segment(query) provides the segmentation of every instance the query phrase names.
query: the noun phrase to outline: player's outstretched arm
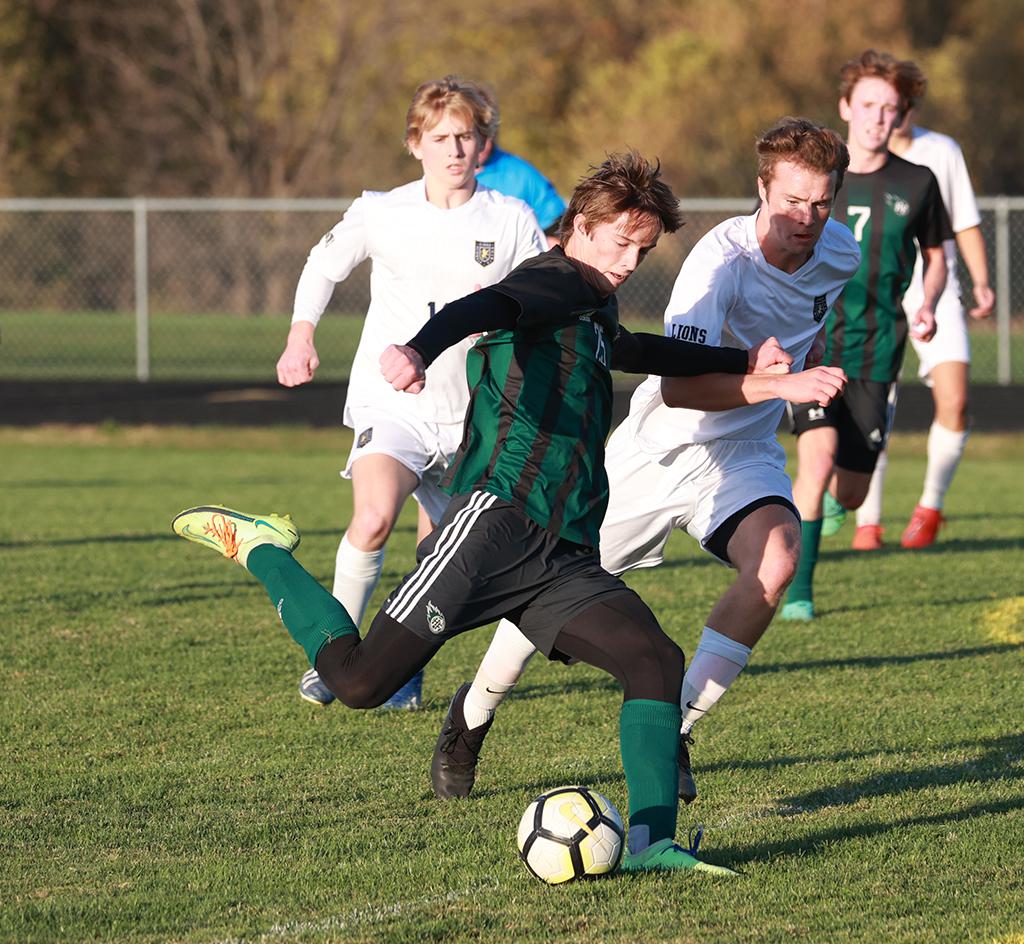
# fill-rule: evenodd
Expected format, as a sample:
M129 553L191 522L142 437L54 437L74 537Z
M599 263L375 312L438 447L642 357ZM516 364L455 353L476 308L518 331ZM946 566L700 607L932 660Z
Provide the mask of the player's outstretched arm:
M610 367L629 373L645 373L668 377L691 377L716 373L739 375L751 369L747 352L738 349L712 346L646 333L632 333L621 326L613 346Z
M426 384L426 369L443 351L467 337L502 328L513 329L520 312L519 303L497 291L485 289L446 305L405 345L390 345L381 356L380 363L384 377L395 389L411 393L420 393Z
M300 321L293 324L289 332L286 346L277 363L277 377L280 384L286 387L294 387L311 381L320 362L313 341L315 327L311 322Z
M667 406L705 411L720 411L777 399L799 402L814 402L825 407L843 391L846 381L845 373L839 368L829 367L817 367L797 373L757 372L741 376L718 374L692 378L663 378L661 382L662 398Z

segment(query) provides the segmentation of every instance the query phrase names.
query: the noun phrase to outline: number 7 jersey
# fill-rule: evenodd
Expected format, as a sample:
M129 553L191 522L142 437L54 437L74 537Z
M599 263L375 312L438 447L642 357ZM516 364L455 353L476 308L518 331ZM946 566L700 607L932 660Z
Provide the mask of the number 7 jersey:
M848 225L861 249L861 263L826 320L828 338L824 364L842 367L849 377L886 383L896 381L902 362L909 327L900 302L911 281L917 252L915 242L923 249L939 246L953 235L933 172L890 154L884 167L870 174L847 173L832 210L832 218Z

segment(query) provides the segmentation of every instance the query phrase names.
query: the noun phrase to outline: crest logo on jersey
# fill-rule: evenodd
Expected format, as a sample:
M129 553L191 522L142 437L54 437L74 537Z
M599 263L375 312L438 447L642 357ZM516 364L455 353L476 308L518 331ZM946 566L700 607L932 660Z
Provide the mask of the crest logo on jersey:
M872 430L868 437L871 442L875 444L880 444L883 439L883 435L881 430L877 427Z
M810 407L807 412L807 417L809 421L817 421L825 419L825 409L821 407Z
M323 242L325 247L330 245L334 240L334 236L333 231L329 231L323 238Z
M373 434L373 428L370 427L360 432L357 441L357 447L360 448L364 447L371 442Z
M474 259L480 265L485 267L493 263L495 259L495 241L488 242L476 241L475 246Z
M428 601L426 608L427 625L432 634L438 635L444 632L446 627L446 621L442 612L432 602Z
M815 323L820 323L828 311L827 295L819 295L814 298L812 315Z
M908 201L897 195L886 192L885 199L887 204L897 216L906 217L910 211L910 205Z

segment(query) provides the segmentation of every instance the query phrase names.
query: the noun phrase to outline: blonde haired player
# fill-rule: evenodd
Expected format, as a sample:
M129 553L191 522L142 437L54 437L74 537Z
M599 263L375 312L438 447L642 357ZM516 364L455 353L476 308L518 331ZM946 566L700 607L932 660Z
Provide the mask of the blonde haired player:
M427 392L413 399L391 388L377 367L381 353L395 338L411 337L445 304L499 281L520 263L547 248L534 214L523 202L483 187L474 176L484 143L497 133L497 115L475 84L451 76L419 86L407 114L405 143L423 168L423 177L388 192L365 191L310 253L298 283L291 329L277 368L279 382L288 388L311 381L319 364L313 335L335 287L367 258L372 260L369 307L351 373L342 422L354 430L354 443L342 476L353 480L354 513L337 551L333 593L358 626L381 575L385 545L406 499L412 495L420 505L420 540L442 516L450 498L438 484L459 444L469 396L465 367L469 339L449 349L430 366ZM308 701L327 705L335 698L311 668L300 683L300 694ZM392 707L419 707L421 678L415 679Z

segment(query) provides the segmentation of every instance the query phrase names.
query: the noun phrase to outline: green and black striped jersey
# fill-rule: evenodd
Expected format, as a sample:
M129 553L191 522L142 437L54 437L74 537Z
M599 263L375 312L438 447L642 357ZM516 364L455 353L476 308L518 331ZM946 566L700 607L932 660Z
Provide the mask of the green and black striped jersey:
M604 463L604 444L612 419L611 349L619 329L616 296L602 297L588 285L558 247L525 262L492 289L518 302L521 311L515 329L498 329L481 338L467 356L467 371L471 394L462 444L446 477L445 488L452 494L483 489L515 504L541 526L570 541L596 548L609 493Z
M882 169L870 174L847 173L832 212L833 218L845 223L852 230L861 250L861 266L847 284L826 321L827 341L824 364L842 367L849 377L885 383L896 381L902 362L908 329L901 301L911 281L916 257L915 239L922 249L939 246L953 235L935 177L929 169L890 155Z

